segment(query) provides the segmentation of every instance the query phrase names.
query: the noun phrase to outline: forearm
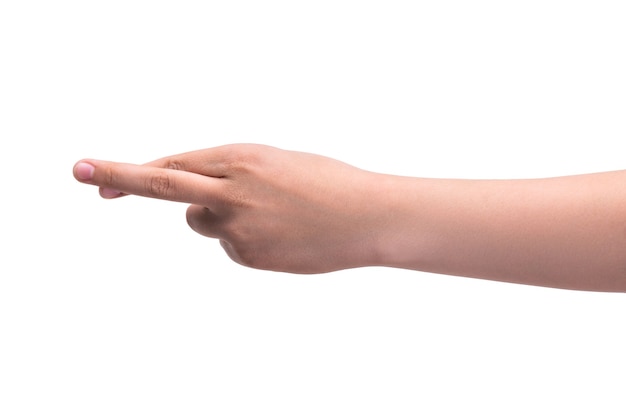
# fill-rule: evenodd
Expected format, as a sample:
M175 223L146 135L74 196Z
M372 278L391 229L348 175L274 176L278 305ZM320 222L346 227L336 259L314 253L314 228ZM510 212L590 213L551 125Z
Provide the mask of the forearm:
M396 178L388 183L394 186L386 189L389 220L379 250L382 265L447 274L562 288L610 291L626 291L626 185L626 171L533 180L451 180Z

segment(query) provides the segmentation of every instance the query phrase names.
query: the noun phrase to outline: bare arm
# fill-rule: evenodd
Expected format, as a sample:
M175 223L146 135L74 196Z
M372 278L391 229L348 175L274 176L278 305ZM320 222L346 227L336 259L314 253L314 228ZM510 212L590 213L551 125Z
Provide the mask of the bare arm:
M187 215L189 225L200 234L219 239L229 256L239 263L257 268L298 273L315 273L362 266L380 265L455 275L562 288L607 291L626 291L626 171L532 180L467 180L412 178L368 172L325 157L256 145L230 145L168 157L142 166L83 159L74 168L75 177L82 182L99 186L103 197L111 198L130 194L191 203Z
M415 195L398 223L410 228L410 232L397 235L389 241L391 252L385 255L389 265L448 274L563 288L610 291L626 291L626 182L626 171L621 171L544 179L522 180L459 180L407 179L405 188L419 190Z

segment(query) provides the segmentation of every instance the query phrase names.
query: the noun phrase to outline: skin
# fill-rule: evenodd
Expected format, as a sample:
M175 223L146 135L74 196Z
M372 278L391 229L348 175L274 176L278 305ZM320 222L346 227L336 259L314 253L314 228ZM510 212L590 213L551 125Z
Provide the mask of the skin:
M326 157L253 144L234 144L171 156L143 165L139 165L84 159L74 165L74 177L83 183L99 186L102 198L113 199L129 194L188 203L187 220L193 230L205 236L219 239L226 252L234 261L253 268L298 273L319 273L364 266L385 266L525 284L569 289L626 292L626 186L626 170L542 179L516 180L470 180L403 177L366 171Z

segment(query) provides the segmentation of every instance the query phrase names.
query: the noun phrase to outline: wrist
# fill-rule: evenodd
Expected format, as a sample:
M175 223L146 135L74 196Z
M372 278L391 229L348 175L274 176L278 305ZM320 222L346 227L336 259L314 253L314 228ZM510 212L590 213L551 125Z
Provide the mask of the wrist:
M367 239L363 241L367 248L364 253L368 255L364 265L393 267L417 269L426 260L421 260L426 247L426 230L423 226L424 220L420 209L424 207L424 198L427 179L415 178L382 174L377 174L375 180L376 193L367 192L372 212L366 235Z

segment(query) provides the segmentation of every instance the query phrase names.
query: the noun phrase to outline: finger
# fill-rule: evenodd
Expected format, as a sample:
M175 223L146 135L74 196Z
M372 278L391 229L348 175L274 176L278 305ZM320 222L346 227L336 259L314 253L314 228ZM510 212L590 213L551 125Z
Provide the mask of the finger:
M231 259L237 263L242 265L247 266L247 265L241 258L231 243L223 239L219 242L226 253Z
M112 199L121 197L129 195L126 193L124 193L114 189L102 187L99 188L99 193L101 197L108 199Z
M145 166L169 169L194 173L219 178L225 176L226 172L222 159L210 148L205 150L199 150L171 156L161 158L144 164Z
M186 216L188 225L197 233L206 237L213 238L218 238L223 237L223 226L216 214L206 207L201 205L192 205L187 209Z
M81 160L74 167L74 175L76 179L84 183L100 186L101 196L107 198L117 197L126 194L130 194L154 198L202 205L206 206L211 205L221 196L219 192L222 186L220 180L210 177L188 172L154 167L94 160Z
M272 147L256 144L229 144L216 147L193 151L166 157L144 164L147 166L191 172L208 176L221 178L229 175L233 167L242 161L258 158L261 151Z

